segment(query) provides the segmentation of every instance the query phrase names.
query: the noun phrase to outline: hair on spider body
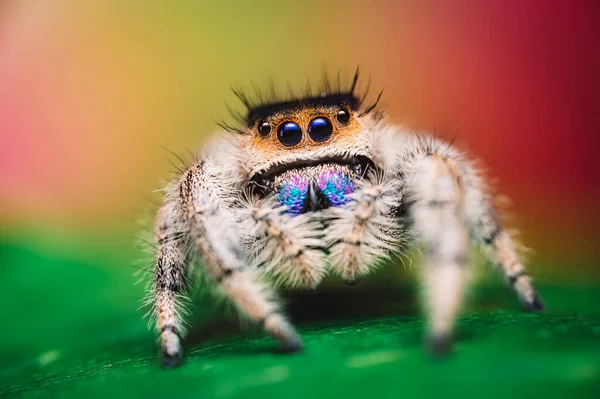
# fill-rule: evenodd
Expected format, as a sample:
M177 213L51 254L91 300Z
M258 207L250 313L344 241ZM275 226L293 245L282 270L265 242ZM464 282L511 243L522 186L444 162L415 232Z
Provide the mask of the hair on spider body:
M373 103L365 103L366 91L358 95L359 70L345 89L339 77L335 89L326 75L319 95L313 95L311 86L307 87L302 98L291 93L284 99L277 99L273 90L264 92L254 85L255 100L238 90L233 91L246 108L245 114L232 113L242 127L219 123L226 130L241 133L222 137L167 187L164 203L157 215L155 224L156 264L150 291L164 366L173 367L181 360L183 306L192 273L197 272L214 282L217 293L231 303L243 317L259 325L287 352L302 349L302 339L285 316L274 289L278 286L315 289L329 273L336 275L349 285L366 276L392 255L401 255L413 244L424 246L424 266L421 270L431 352L449 351L453 324L460 309L469 264L469 241L475 241L485 248L488 256L500 267L526 309L540 311L543 305L515 249L514 241L499 222L493 196L484 176L462 152L430 135L413 133L384 121L385 114L378 108L381 92Z

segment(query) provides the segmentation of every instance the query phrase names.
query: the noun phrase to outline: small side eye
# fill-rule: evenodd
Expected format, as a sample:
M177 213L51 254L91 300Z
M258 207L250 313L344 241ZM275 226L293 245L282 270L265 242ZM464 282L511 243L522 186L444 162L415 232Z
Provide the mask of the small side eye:
M272 129L271 125L268 122L264 121L260 121L258 127L258 131L261 136L266 136L270 133Z
M350 119L350 115L348 111L346 109L342 108L337 113L336 118L340 123L344 124L348 123Z
M278 140L286 147L292 147L300 143L302 139L302 131L298 124L294 122L283 122L279 127L277 133Z

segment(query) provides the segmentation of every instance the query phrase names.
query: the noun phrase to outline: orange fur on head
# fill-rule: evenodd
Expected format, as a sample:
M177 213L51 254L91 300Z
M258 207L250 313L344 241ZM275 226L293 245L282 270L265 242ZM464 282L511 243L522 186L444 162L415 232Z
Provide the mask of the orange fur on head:
M258 151L262 153L275 155L281 151L289 152L295 149L308 149L329 144L342 141L349 136L353 136L360 133L360 124L357 118L356 112L342 105L336 107L326 106L304 106L300 108L281 111L257 122L256 125L249 128L251 140L249 144ZM278 141L277 136L278 127L287 122L294 122L298 124L303 132L303 137L301 142L295 146L291 147L287 147ZM333 134L329 139L323 142L317 142L312 140L308 135L309 122L318 117L324 117L331 121L333 128ZM268 122L271 126L271 132L266 136L261 136L257 131L258 125L263 122ZM342 109L350 113L350 120L346 123L339 123L336 118L337 112Z

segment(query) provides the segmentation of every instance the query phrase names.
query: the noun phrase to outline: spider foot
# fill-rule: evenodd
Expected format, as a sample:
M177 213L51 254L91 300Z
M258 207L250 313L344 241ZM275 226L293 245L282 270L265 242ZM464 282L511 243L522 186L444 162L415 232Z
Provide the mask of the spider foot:
M528 301L522 301L522 306L525 311L530 312L540 312L544 310L545 309L545 305L543 301L537 292L534 292L532 299Z
M290 353L301 352L303 348L303 343L301 337L297 333L293 333L284 339L279 340L279 352L284 353Z
M435 334L429 337L427 344L428 350L431 355L435 357L441 357L447 355L451 351L452 347L452 340L449 334L445 334L439 333L440 334Z
M180 365L182 360L182 353L181 349L179 349L173 353L170 353L163 349L161 352L161 364L163 368L167 369L176 367Z
M173 330L173 328L166 328L163 332L161 336L161 364L163 368L175 368L181 363L182 359L182 351L179 338L177 334Z

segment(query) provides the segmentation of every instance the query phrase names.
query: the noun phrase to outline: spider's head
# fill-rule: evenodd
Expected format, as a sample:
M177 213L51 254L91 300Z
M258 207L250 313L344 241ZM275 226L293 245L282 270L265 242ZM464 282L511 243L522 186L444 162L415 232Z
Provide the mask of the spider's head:
M325 188L318 189L319 185L335 184L337 195L344 191L352 191L351 182L355 177L363 178L369 168L373 168L377 163L372 154L373 126L380 118L380 114L374 111L377 104L364 105L364 97L355 93L358 76L357 72L349 90L332 90L329 84L325 85L320 95L288 99L284 101L262 101L258 104L253 104L242 93L236 92L249 111L243 118L244 128L241 132L242 166L248 183L266 192L280 191L287 187L294 187L305 195L322 194ZM313 208L302 205L302 212ZM293 200L300 201L301 197Z
M329 162L351 165L358 171L373 163L370 147L372 137L369 133L374 123L381 118L381 114L376 108L381 92L374 103L364 104L366 93L359 95L356 91L359 75L357 70L351 85L346 91L339 86L333 91L328 81L317 96L310 95L279 101L273 100L265 101L261 99L258 104L253 103L242 92L235 92L248 109L243 119L244 128L240 131L243 135L243 146L247 155L243 165L250 179L268 178L290 169L316 165Z
M248 127L249 135L246 146L252 156L248 161L248 168L252 177L270 178L286 170L330 162L365 166L369 155L363 143L361 113L357 99L350 95L327 95L325 96L272 104L252 109L248 117Z

